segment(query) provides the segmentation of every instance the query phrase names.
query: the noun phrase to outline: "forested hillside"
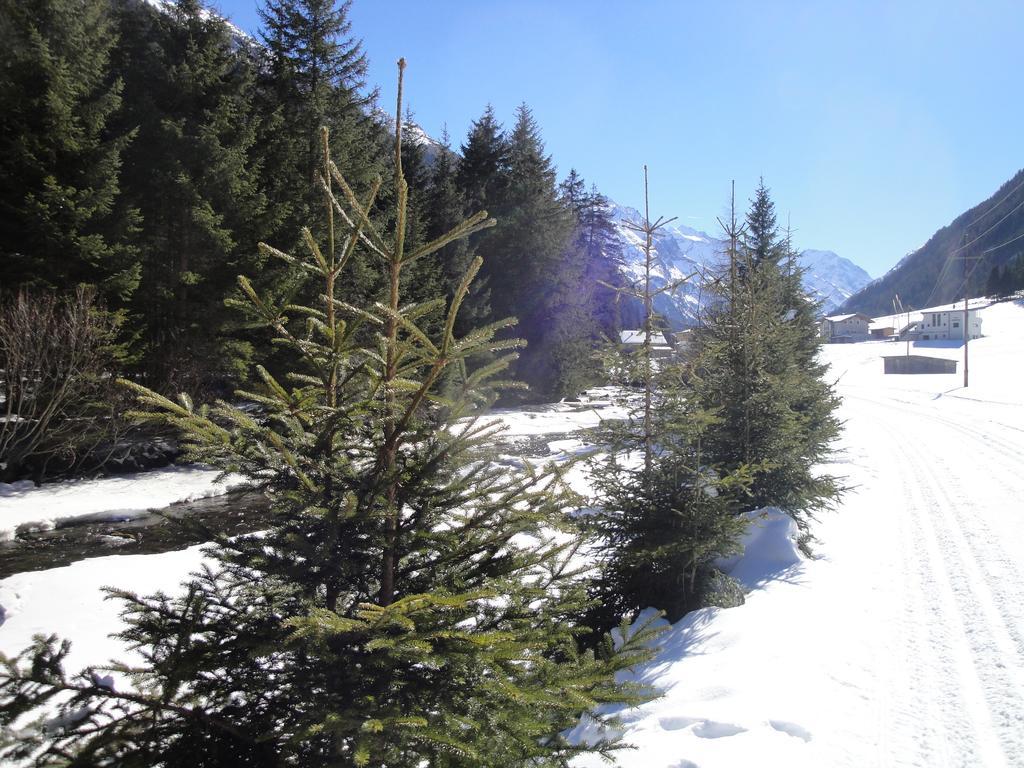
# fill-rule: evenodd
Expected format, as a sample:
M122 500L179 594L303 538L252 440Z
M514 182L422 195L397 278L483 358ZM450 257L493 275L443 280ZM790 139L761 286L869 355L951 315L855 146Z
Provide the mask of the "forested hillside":
M87 283L117 327L118 356L124 372L162 391L226 391L250 375L252 350L262 337L238 323L224 301L237 295L236 275L249 274L259 293L298 300L312 290L303 271L265 261L256 248L262 240L288 251L301 243L301 229L319 199L313 171L319 161L318 126L328 127L337 162L360 195L380 174L382 202L394 199L392 162L386 148L393 142L394 119L384 117L366 80L367 57L348 19L348 4L271 0L263 6L259 39L248 38L195 0L154 5L140 0L52 0L29 4L3 0L0 95L6 108L0 114L0 292L63 293ZM453 294L471 257L485 253L484 266L459 322L485 323L516 315L519 335L528 340L514 371L539 398L569 395L594 379L593 349L602 337L617 335L618 313L604 284L618 280L604 199L574 172L560 185L531 109L522 103L511 126L502 126L486 104L456 150L432 143L410 122L402 151L410 191L405 241L413 248L477 210L487 209L498 225L468 241L447 246L440 272L417 264L403 275L414 298ZM352 297L379 297L386 288L373 264L358 256L349 279Z
M972 296L1004 294L1024 287L1024 169L1004 184L988 199L964 213L934 234L924 246L906 256L890 271L849 298L840 308L840 312L861 312L876 316L893 312L893 298L898 295L904 307L920 308L952 302L963 297L965 289Z

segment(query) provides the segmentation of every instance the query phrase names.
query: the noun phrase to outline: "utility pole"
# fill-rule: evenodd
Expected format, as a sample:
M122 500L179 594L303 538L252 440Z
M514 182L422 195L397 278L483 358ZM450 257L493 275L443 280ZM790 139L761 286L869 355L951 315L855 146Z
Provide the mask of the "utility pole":
M644 308L645 313L644 338L644 374L645 386L644 417L644 450L645 472L650 473L652 466L653 443L651 430L652 414L652 379L653 305L653 298L651 294L651 276L653 241L654 230L650 222L649 210L648 171L647 165L644 163L644 227L645 243L644 247L645 261Z
M736 259L737 237L735 213L735 181L732 179L731 186L730 219L729 233L730 237L730 249L729 253L730 261L730 273L731 285L735 286L737 278L736 269ZM734 332L736 325L735 314L735 291L731 291L729 299L730 301L730 318L731 328Z
M893 300L894 316L894 322L899 322L899 314L905 314L904 324L900 331L901 335L905 330L906 352L906 356L909 357L910 349L909 317L910 311L910 307L904 307L898 294L896 294Z
M964 372L963 385L966 389L969 385L968 346L970 333L969 324L969 280L976 267L968 271L968 261L978 261L984 259L984 255L971 256L965 253L955 258L963 261L963 279L964 301L963 314L964 358ZM963 234L959 251L965 250L967 243L967 230ZM955 311L955 300L953 306Z
M957 258L963 261L963 279L964 301L963 315L964 357L964 372L963 385L966 389L969 385L969 361L968 352L970 331L969 324L969 280L975 269L968 270L968 261L978 261L984 259L984 255L972 256L964 253ZM961 251L966 247L967 235L966 230L962 237Z
M964 388L968 387L969 378L968 357L969 327L968 326L969 315L968 304L968 273L967 266L968 258L966 252L961 256L963 267L964 297L964 304L962 328L964 337L964 360L963 383ZM966 240L966 229L962 236L962 249Z
M967 261L965 257L963 264L964 264L964 283L965 281L964 296L963 325L964 341L964 375L963 386L967 389L969 380L968 357L969 327L968 323L969 319L968 299L967 278Z

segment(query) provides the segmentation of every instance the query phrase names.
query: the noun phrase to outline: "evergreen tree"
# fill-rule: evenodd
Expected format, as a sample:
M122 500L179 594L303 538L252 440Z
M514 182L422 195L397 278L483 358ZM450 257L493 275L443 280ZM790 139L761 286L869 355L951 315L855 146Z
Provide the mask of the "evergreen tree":
M815 466L827 458L841 427L834 414L839 400L825 380L826 366L818 360L817 306L805 295L791 244L779 235L770 194L762 182L756 192L743 231L732 221L728 226L729 264L715 280L720 301L712 305L696 335L697 355L694 398L702 407L717 414L719 423L704 442L712 462L729 470L748 466L753 474L746 507L752 509L776 505L793 516L807 537L813 511L834 500L840 492L837 478L817 472Z
M117 38L106 0L0 0L0 197L0 284L8 289L20 284L64 290L82 282L97 285L104 296L117 302L130 296L139 279L137 255L128 243L137 219L120 194L121 156L131 139L131 131L112 131L110 121L121 105L122 83L110 74L110 52Z
M608 200L594 189L587 193L582 177L573 169L559 187L562 201L575 220L574 234L558 263L548 289L550 293L541 343L543 347L540 357L548 361L548 379L541 382L541 389L555 397L573 396L602 379L600 361L596 351L609 339L618 338L620 327L615 287L622 287L617 267L621 260L621 247L607 214Z
M491 305L496 316L515 314L519 319L519 330L528 345L516 369L518 376L541 396L553 394L554 347L545 343L552 332L559 309L554 288L573 229L572 216L558 195L553 163L545 152L539 128L528 107L524 104L517 109L516 122L507 140L507 176L494 208L502 221L480 249L487 254L483 271L491 291Z
M750 268L756 270L762 263L770 262L777 267L784 254L780 239L774 205L762 177L746 217L746 226L744 232L744 244Z
M674 360L653 360L655 317L652 306L656 295L673 287L652 288L653 235L672 220L651 221L646 207L646 167L644 222L634 229L644 240L645 272L643 283L620 291L642 302L645 309L644 342L639 350L624 358L614 353L614 375L623 387L638 381L642 391L630 393L624 401L630 412L626 422L605 427L604 441L609 447L608 457L599 463L594 474L600 512L590 521L601 537L601 577L593 587L600 606L592 613L592 624L605 628L619 616L652 606L666 612L673 621L697 606L699 578L715 558L733 552L745 524L738 502L749 479L743 466L726 469L713 463L703 444L716 427L716 419L695 401L687 383L688 368Z
M134 672L136 692L112 690L94 668L69 681L61 667L68 647L46 638L8 666L3 724L63 691L73 695L59 705L66 727L7 745L0 756L42 755L39 763L218 766L560 766L583 750L608 754L613 743L571 746L559 735L598 703L642 700L644 691L615 681L615 673L650 656L647 629L625 634L617 649L608 638L600 655L577 650L575 617L586 607L585 581L573 558L582 544L551 472L513 473L489 463L486 447L496 428L473 414L490 400L518 342L494 338L507 321L455 336L455 317L481 261L474 259L453 299L406 304L401 294L402 269L491 223L481 212L429 244L407 251L403 240L409 193L396 146L394 230L385 237L368 218L381 182L358 196L329 158L325 130L321 184L328 222L321 240L303 230L308 255L299 259L264 245L261 249L316 275L324 290L317 306L271 306L241 277L249 307L304 364L281 381L262 370L262 391L239 394L263 406L260 419L225 402L199 409L184 395L177 403L134 384L151 417L180 426L194 456L227 471L240 472L270 493L277 520L265 534L221 540L213 565L193 577L181 597L119 595L127 601L125 638L143 647L147 664ZM389 288L385 302L356 306L343 299L344 271L360 247L375 253ZM436 387L444 370L485 352L496 357L486 368L464 371L462 390L439 400ZM423 331L423 320L436 312L444 318L440 333L432 338ZM375 328L368 344L358 327Z
M333 148L339 163L354 183L365 184L381 169L381 133L367 114L376 94L365 90L367 60L360 41L351 36L350 0L339 3L334 0L269 0L258 10L263 24L261 35L265 48L260 110L272 116L260 138L270 203L277 216L273 233L278 239L291 238L306 223L313 220L318 200L312 191L320 156L317 126L327 126L331 131Z
M467 204L457 183L458 159L450 149L448 134L446 128L442 135L441 147L429 173L429 182L424 203L424 214L427 238L433 240L449 230L462 220ZM473 252L466 238L462 238L444 246L437 254L445 294L451 299L461 280L472 259ZM471 287L456 322L456 331L461 334L486 321L489 316L489 294L478 279Z
M545 151L539 128L529 108L523 104L517 108L515 124L509 136L508 182L502 205L497 209L506 211L506 218L499 233L502 237L502 251L494 257L492 271L501 270L500 277L511 289L500 293L509 306L495 305L498 316L516 311L529 339L543 334L543 328L529 326L539 320L535 315L542 306L549 280L557 273L559 259L571 234L572 222L565 207L559 199L553 163Z
M462 215L478 210L487 210L494 215L504 215L504 197L508 179L508 143L501 126L497 121L492 107L489 103L480 118L472 123L455 166L455 186L463 203ZM488 253L475 288L477 298L468 309L478 309L475 313L488 320L499 315L491 305L491 264L496 247L497 233L492 229L467 239L463 258L471 258L470 253ZM499 301L502 310L508 307Z
M593 186L586 198L579 220L583 243L587 256L587 282L594 287L593 302L597 326L607 338L616 339L624 326L616 299L620 293L615 289L624 287L621 271L623 261L621 240L610 217L610 205L608 199Z
M481 117L472 124L466 140L462 146L457 171L457 183L466 204L466 210L478 210L493 209L503 200L508 178L509 148L501 126L496 119L492 106L488 105Z
M1024 251L1011 258L1007 261L1006 268L1006 281L1004 289L1007 296L1022 290L1024 290Z
M1000 266L998 265L993 265L990 271L984 292L986 296L995 297L1004 297L1009 295L1014 292L1014 263L1012 260Z
M259 166L253 162L257 120L251 109L255 91L255 70L244 52L237 50L227 24L194 0L180 0L162 12L143 4L124 6L125 45L119 53L118 67L124 74L128 104L124 120L138 126L138 141L127 153L126 191L142 211L144 225L138 241L145 256L141 288L134 303L148 380L158 387L198 386L243 375L249 348L224 335L229 319L223 304L239 271L252 272L259 266L253 256L266 201L259 185Z

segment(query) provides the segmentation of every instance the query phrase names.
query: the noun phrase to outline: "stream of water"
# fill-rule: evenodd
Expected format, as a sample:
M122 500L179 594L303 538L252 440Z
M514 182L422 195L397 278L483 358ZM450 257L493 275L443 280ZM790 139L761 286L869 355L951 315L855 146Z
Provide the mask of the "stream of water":
M149 554L181 549L212 539L218 534L238 535L266 528L270 520L269 501L263 494L250 491L239 491L213 497L177 503L130 520L77 522L73 519L67 523L51 530L23 532L11 540L0 542L0 579L20 572L41 570L65 566L82 559L117 554Z

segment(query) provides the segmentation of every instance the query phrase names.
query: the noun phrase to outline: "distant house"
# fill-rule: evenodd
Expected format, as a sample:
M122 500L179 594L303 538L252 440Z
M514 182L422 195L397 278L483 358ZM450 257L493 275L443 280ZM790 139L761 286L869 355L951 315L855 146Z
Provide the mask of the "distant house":
M690 346L694 343L694 329L688 328L676 332L673 334L674 340L674 346L678 349L686 348Z
M918 338L926 340L964 339L964 312L962 306L958 309L956 305L931 308L922 311L922 317ZM968 316L969 339L981 338L981 321L978 308L969 308Z
M896 330L895 326L888 322L872 322L869 326L869 330L870 338L875 339L888 339L896 336Z
M620 333L620 342L621 346L625 351L629 352L640 349L643 345L645 340L645 331L641 329L637 330L622 330ZM668 343L663 333L653 333L651 339L653 357L666 357L672 354L672 348Z
M821 336L829 343L838 343L862 341L869 338L869 327L872 320L869 316L859 313L839 315L824 318L821 322Z

